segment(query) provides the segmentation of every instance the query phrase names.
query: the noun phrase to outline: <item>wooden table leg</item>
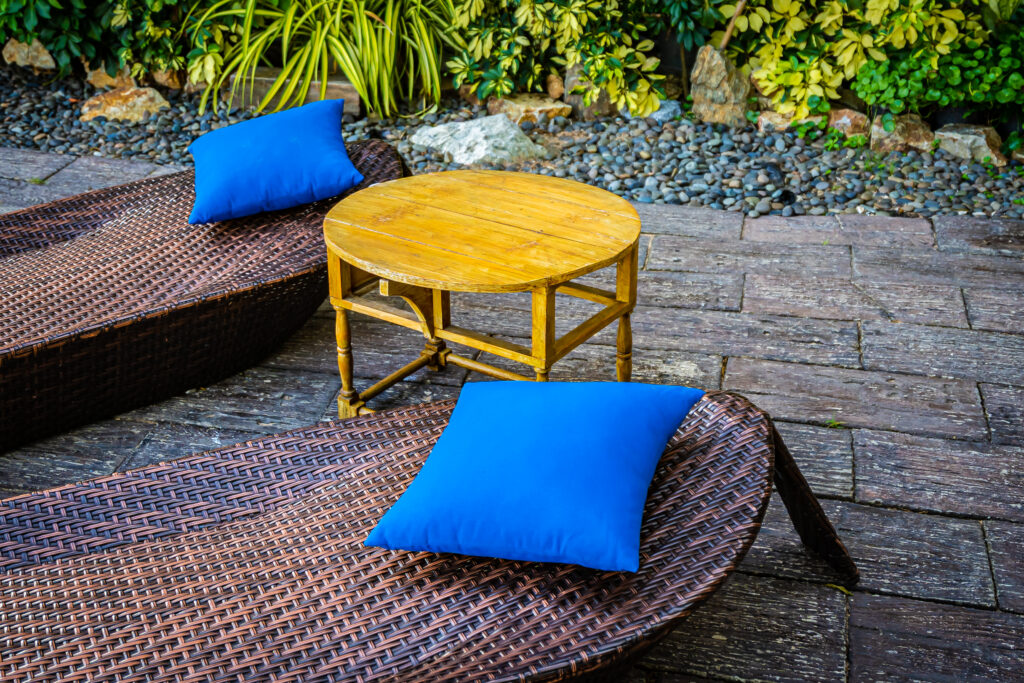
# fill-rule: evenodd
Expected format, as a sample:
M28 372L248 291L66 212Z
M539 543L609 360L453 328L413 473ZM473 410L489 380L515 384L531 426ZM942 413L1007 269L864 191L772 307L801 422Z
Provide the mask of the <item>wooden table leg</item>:
M552 361L555 337L555 291L551 286L533 290L532 297L532 354L534 358L537 381L547 381Z
M631 353L632 349L632 334L631 329L630 314L627 313L620 317L618 325L616 361L616 379L620 382L627 382L631 381L632 363Z
M638 242L636 242L617 264L616 275L616 301L630 304L627 312L620 317L617 338L616 367L616 379L620 382L627 382L631 380L632 364L632 337L630 316L636 301L638 261Z
M353 417L359 414L359 409L365 405L354 388L353 379L353 360L351 348L351 337L348 312L340 303L351 294L352 284L352 276L351 267L334 254L328 253L328 279L331 302L336 314L336 339L338 364L342 387L338 399L338 412L340 418Z
M432 293L432 309L433 323L432 330L433 336L429 338L425 350L431 353L431 360L427 366L429 370L438 371L446 367L448 355L452 352L447 348L445 340L438 339L436 335L438 330L443 330L449 327L451 323L450 312L450 292L436 289Z

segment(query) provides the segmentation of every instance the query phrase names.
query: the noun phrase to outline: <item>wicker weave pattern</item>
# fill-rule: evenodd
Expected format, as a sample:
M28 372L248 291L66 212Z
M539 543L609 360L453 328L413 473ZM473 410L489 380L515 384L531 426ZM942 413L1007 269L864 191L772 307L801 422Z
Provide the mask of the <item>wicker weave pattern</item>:
M771 490L771 420L740 397L719 393L706 396L687 417L659 465L645 509L639 574L597 572L564 565L523 563L424 553L402 553L362 547L362 539L410 481L449 417L451 402L402 409L306 429L130 473L7 500L1 546L10 570L0 576L2 680L135 681L180 680L369 681L562 679L610 664L652 641L713 591L740 560L756 534Z
M186 224L194 196L191 170L85 194L0 217L0 279L5 285L0 306L0 451L32 438L153 401L221 378L252 364L301 325L325 296L326 257L322 234L322 218L337 197L291 210L198 226ZM371 141L349 145L351 158L366 178L362 186L402 176L403 161L385 142Z

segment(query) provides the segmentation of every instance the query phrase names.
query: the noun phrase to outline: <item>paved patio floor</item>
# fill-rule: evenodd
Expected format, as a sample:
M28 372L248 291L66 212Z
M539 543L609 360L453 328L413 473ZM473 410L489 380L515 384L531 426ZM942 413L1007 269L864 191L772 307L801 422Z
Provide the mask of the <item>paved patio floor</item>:
M776 416L781 432L862 569L862 584L849 596L835 587L827 567L803 551L776 497L754 548L725 587L632 670L631 680L670 683L707 680L890 681L1024 680L1024 223L957 216L931 220L861 216L747 219L733 213L682 207L638 206L644 225L638 308L634 316L635 379L736 390ZM322 307L301 331L261 364L225 381L0 456L0 496L66 483L177 457L333 417L339 384L334 355L332 312ZM0 211L165 171L151 164L0 149ZM355 373L364 386L395 369L421 347L413 333L356 316ZM455 321L515 339L527 336L529 300L512 295L455 297ZM613 379L615 330L607 330L554 368L553 378ZM457 395L467 372L452 367L439 375L423 371L373 403L379 408ZM586 302L558 297L565 327L586 314Z

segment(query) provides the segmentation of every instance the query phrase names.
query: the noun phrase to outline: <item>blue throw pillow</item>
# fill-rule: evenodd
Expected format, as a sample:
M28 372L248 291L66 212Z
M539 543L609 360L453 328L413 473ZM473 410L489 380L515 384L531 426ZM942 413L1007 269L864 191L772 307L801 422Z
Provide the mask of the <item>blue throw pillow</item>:
M703 391L684 387L626 383L482 382L465 385L449 422L415 479L367 537L365 545L412 551L448 552L516 560L570 563L603 570L638 571L640 530L647 492L658 462L668 442Z
M195 161L195 202L188 223L196 224L237 218L261 212L284 209L338 195L362 182L363 177L349 160L341 134L343 100L322 100L299 107L245 121L205 134L193 142L188 149Z

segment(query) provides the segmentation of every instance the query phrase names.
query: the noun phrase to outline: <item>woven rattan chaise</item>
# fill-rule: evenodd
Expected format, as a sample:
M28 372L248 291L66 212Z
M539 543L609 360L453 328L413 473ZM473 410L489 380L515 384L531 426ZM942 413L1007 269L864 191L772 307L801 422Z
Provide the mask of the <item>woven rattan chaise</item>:
M740 396L710 392L695 406L669 445L652 482L643 522L639 573L602 572L565 565L502 561L451 555L387 551L362 546L367 533L408 484L449 419L453 401L415 406L319 425L143 469L0 501L0 681L395 681L560 680L605 672L648 648L718 588L743 557L758 532L774 480L805 544L822 555L848 585L856 581L857 571L767 416Z
M194 196L191 170L88 193L0 216L0 450L211 383L253 364L295 331L326 297L326 255L322 232L323 217L338 197L290 210L199 226L186 224ZM349 144L350 158L366 178L358 188L403 176L404 163L395 151L383 141Z

